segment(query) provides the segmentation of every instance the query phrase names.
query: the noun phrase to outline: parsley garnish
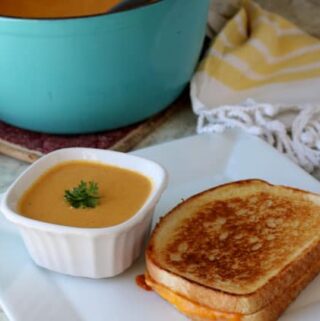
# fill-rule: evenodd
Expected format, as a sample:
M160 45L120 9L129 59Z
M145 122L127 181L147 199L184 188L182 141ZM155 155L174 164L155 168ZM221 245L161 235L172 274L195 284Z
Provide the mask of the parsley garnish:
M89 183L85 182L82 179L80 183L77 187L75 187L71 190L65 190L64 199L74 208L92 208L96 207L99 203L99 199L100 197L98 193L98 184L92 181L89 181Z

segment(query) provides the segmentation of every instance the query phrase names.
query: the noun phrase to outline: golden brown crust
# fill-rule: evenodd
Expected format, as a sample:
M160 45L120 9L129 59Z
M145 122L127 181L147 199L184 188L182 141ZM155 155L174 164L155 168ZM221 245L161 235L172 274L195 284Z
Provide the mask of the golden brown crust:
M319 272L320 268L320 261L318 260L308 269L302 277L287 289L277 298L271 303L267 306L261 310L255 313L247 315L243 315L241 318L241 321L276 321L282 314L286 309L298 296L303 289L316 277ZM196 321L213 321L208 319L196 317L192 317L191 320Z
M320 258L320 248L319 237L315 240L311 238L312 232L305 237L311 240L289 264L285 264L278 269L275 274L267 279L253 291L245 291L233 294L231 291L224 291L223 284L218 288L214 287L204 275L203 278L204 282L196 282L199 277L193 280L194 274L189 278L182 270L192 264L192 260L185 260L182 265L176 264L168 264L159 258L160 256L155 240L158 236L164 225L167 225L176 219L176 213L188 204L193 204L192 201L216 191L231 188L235 191L242 188L253 187L258 186L261 190L265 190L269 193L268 189L276 190L276 193L287 193L294 203L297 200L304 202L314 203L315 208L319 209L319 196L314 194L291 188L275 186L259 180L248 180L227 184L201 193L192 197L172 210L168 215L159 222L153 234L146 252L147 264L147 268L152 278L158 282L195 301L203 304L213 309L246 314L250 314L260 310L267 305L280 293L299 277L304 270L315 263ZM294 230L291 225L286 229L280 229L282 238ZM228 247L223 242L224 248L218 249L218 253L225 251L229 257L234 256L234 252L228 252ZM252 282L250 278L253 274L256 278L264 277L260 270L256 270L246 281L248 283ZM227 270L224 278L231 283L236 281ZM267 251L265 247L260 260L264 261L268 261L268 256L263 257ZM285 250L288 250L286 246L280 242L274 243L273 247L278 245ZM292 240L291 245L300 248L302 244L296 243ZM211 266L206 263L203 268L210 271ZM254 258L248 253L249 259L247 263L254 261ZM266 220L257 222L257 226L265 224ZM170 251L167 251L169 255L172 255L174 247L171 246ZM271 247L270 252L278 253L276 248ZM232 274L236 277L240 270L234 269L236 273ZM307 214L301 215L303 220L307 219ZM315 223L317 227L319 226L318 217ZM180 239L177 246L184 244ZM230 226L229 232L234 230L234 227ZM259 266L253 266L252 270L259 268ZM185 231L190 232L190 225ZM193 242L201 243L197 239ZM307 213L310 217L311 210ZM204 262L207 257L204 255ZM208 252L207 248L204 252ZM222 266L221 271L224 272Z

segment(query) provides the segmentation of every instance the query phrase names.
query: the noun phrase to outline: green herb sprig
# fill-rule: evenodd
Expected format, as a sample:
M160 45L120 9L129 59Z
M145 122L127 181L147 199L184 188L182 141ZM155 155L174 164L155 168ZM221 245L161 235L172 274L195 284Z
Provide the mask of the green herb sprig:
M74 208L95 208L99 203L100 196L99 195L98 185L97 183L93 181L89 181L88 183L82 180L81 180L80 184L76 187L70 190L65 190L64 199Z

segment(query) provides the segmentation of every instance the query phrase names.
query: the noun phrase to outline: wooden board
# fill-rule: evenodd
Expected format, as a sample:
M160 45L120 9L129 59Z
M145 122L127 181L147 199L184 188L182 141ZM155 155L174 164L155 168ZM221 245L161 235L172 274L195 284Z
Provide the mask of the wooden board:
M125 152L130 150L151 132L162 124L181 108L190 103L186 92L164 111L157 115L145 121L135 125L119 129L94 134L78 135L53 135L29 131L12 126L0 121L0 153L10 156L17 159L31 163L43 155L58 149L70 147L90 147L95 148L108 149Z

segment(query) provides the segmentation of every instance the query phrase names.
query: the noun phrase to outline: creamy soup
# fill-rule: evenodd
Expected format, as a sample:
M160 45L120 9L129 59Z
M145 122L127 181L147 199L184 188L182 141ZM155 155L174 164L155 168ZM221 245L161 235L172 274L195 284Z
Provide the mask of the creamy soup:
M93 15L107 12L110 9L117 4L121 2L121 0L0 0L0 15L30 18L46 18L69 17Z
M151 192L152 184L148 178L136 172L112 166L107 166L101 163L81 161L66 162L54 167L41 176L24 194L19 202L18 209L21 214L27 217L37 220L56 224L68 226L92 228L107 227L119 224L131 218L143 205ZM94 182L98 189L98 196L97 203L94 208L86 207L74 208L66 199L66 191L70 191L79 186L81 180L89 185L89 182Z

